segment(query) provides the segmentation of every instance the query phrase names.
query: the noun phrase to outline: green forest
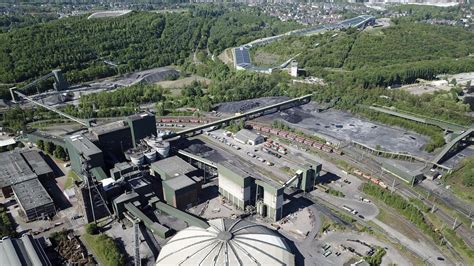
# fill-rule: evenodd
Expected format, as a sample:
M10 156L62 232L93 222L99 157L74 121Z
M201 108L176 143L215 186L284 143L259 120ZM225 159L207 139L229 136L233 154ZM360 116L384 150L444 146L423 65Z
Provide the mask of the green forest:
M306 69L309 75L321 76L331 81L343 79L351 83L365 88L413 83L417 78L432 79L439 73L454 73L474 71L474 58L470 55L474 54L474 32L468 31L461 28L403 21L388 28L368 30L362 32L351 29L339 33L329 32L308 37L291 37L279 42L260 47L252 51L255 60L261 52L262 56L277 55L276 59L281 63L291 57L301 53L296 59L302 67Z
M211 53L219 54L223 49L257 38L269 36L294 29L298 25L291 23L285 23L273 18L263 15L251 8L242 8L243 10L226 10L222 8L196 7L185 13L167 13L133 12L127 16L103 19L87 19L87 16L75 16L19 28L14 28L7 32L0 34L0 83L19 83L37 78L57 68L61 68L69 82L73 84L132 71L168 65L180 65L191 55L194 50L208 48ZM111 61L118 65L117 69L106 64L104 60ZM5 88L1 95L3 99L9 97Z

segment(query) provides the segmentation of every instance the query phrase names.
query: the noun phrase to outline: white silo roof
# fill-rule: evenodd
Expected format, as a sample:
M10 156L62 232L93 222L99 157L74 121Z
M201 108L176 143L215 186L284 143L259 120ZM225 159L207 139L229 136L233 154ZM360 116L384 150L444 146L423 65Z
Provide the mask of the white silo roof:
M187 228L179 232L172 238L168 242L162 249L157 260L156 265L267 265L294 265L294 256L284 239L277 234L272 230L260 225L241 220L225 219L209 220L210 227L206 229L193 226Z

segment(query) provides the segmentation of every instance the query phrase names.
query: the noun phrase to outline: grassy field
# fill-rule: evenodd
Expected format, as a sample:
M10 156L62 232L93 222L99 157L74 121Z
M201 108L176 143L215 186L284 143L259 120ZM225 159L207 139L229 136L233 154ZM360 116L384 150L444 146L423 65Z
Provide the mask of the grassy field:
M187 86L192 85L192 83L196 81L199 82L203 82L207 85L211 83L211 80L200 76L194 75L191 76L175 80L168 80L162 81L155 83L156 85L160 86L165 89L170 89L171 93L176 96L180 95L181 91L180 88Z
M75 181L80 181L81 179L74 171L70 170L67 175L67 178L64 184L64 189L67 189L73 187L74 180Z
M125 265L125 257L119 250L116 244L113 239L108 236L104 234L92 235L85 233L83 237L87 244L87 245L92 251L98 261L100 265L109 266Z

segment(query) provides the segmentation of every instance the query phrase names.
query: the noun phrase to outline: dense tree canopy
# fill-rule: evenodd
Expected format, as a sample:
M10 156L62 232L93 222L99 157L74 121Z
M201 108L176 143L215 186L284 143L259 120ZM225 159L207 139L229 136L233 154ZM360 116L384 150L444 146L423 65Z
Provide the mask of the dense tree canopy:
M183 13L166 13L134 12L125 16L113 18L89 19L85 16L70 17L22 28L16 28L0 35L0 83L18 83L42 76L54 69L61 68L70 82L75 83L132 71L173 64L181 64L194 50L208 48L211 53L218 53L228 47L247 42L255 38L268 36L292 29L297 25L281 22L275 18L265 16L249 8L242 11L227 11L221 8L195 8ZM106 64L105 59L118 65L117 69Z
M258 59L258 53L276 55L280 62L300 53L302 54L296 59L312 75L322 76L330 80L339 80L344 79L353 84L365 87L388 86L388 85L413 83L417 78L431 79L441 73L454 73L474 71L474 58L470 55L474 54L474 33L461 28L426 24L403 21L396 25L383 29L370 30L359 32L352 29L338 33L330 32L309 37L293 37L258 48L254 52L254 58Z

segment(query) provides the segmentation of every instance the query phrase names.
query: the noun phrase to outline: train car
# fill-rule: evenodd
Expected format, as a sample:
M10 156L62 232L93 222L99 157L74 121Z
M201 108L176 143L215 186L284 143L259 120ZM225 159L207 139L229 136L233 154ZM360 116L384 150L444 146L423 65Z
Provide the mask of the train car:
M304 144L311 146L313 145L314 141L309 139L306 139L304 142Z
M266 133L270 133L271 128L267 127L263 127L262 126L261 131Z
M357 169L355 169L354 168L353 173L359 176L362 176L363 175L361 171Z
M198 119L189 119L189 122L192 123L200 123L200 120Z
M371 178L370 181L375 184L379 184L380 182L380 180L376 178Z
M333 151L332 147L328 146L329 145L324 145L321 149L326 152L331 153Z
M386 189L389 187L382 181L380 181L378 185L383 188Z
M287 136L287 139L292 140L296 140L294 139L298 136L297 135L293 133L289 133Z
M281 131L278 129L271 128L270 131L271 134L274 134L276 135Z
M304 143L305 139L304 137L298 136L295 138L296 141L300 143Z
M315 141L312 145L313 147L318 149L322 149L323 145L323 144L316 142Z
M365 173L364 173L361 175L365 178L370 180L372 177L369 175Z
M278 134L278 136L280 136L284 138L286 138L288 136L289 132L285 131L280 131Z
M252 125L252 128L258 131L261 131L262 126L261 125L257 125L256 124Z

